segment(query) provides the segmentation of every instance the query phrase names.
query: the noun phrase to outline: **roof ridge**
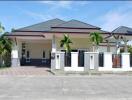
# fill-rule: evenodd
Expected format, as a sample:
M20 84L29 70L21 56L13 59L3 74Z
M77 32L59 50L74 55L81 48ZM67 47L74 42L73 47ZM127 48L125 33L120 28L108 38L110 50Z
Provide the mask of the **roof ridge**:
M73 19L70 20L65 22L55 26L56 27L57 27L64 24L68 23L72 21L76 21L82 23L86 25L89 25L93 27L101 29L101 28L87 23L77 20Z
M113 32L123 27L126 28L132 29L131 27L124 26L120 26L118 27L111 32Z
M113 32L120 28L122 26L120 26L116 28L111 32Z
M30 27L44 23L50 21L54 20L58 20L65 21L58 18L53 18L55 19L51 19L41 22L31 25L26 26L21 28L16 29L16 30L20 30L24 28Z
M101 28L100 29L102 28L89 24L85 22L79 21L81 20L72 19L69 21L73 21L71 20L76 21L86 24L87 25L89 25L97 28Z

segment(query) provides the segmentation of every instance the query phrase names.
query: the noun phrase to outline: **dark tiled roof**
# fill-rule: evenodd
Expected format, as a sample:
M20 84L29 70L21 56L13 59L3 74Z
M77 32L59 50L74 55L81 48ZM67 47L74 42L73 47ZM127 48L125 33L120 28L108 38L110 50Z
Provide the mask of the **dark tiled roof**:
M56 19L58 18L50 20L40 23L36 24L22 28L15 30L16 31L54 31L52 30L56 27L57 28L72 28L87 29L98 29L99 31L100 28L86 23L76 20L64 21L60 19Z
M36 24L22 28L15 30L18 31L47 31L51 30L51 27L64 23L66 21L61 20L56 18L56 19L49 20L41 23Z
M112 33L114 33L125 34L132 35L132 28L124 26L121 26L112 31Z
M96 28L100 29L100 28L86 23L76 20L71 20L66 22L55 26L56 27L70 28L88 28L89 29Z
M36 24L22 28L16 30L9 34L10 35L29 35L40 34L40 35L44 33L68 33L83 34L81 33L87 34L91 32L97 32L109 34L110 32L105 31L101 30L101 28L85 23L77 20L64 21L60 19L56 19L58 18L50 20L40 23Z

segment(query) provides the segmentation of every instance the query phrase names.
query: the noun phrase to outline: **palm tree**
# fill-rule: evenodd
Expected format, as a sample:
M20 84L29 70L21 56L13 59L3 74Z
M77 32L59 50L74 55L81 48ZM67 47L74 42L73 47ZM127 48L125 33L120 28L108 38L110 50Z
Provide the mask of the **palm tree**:
M7 34L9 33L6 32L0 36L0 53L2 62L2 66L5 66L6 65L5 61L6 63L8 58L9 61L8 57L10 56L11 52L12 43L11 39L7 38L6 35Z
M1 24L0 22L0 33L3 33L3 34L0 35L0 55L2 66L6 66L5 65L7 61L8 59L9 61L8 57L10 56L11 52L12 43L11 39L7 38L6 35L7 34L9 33L7 32L4 33L4 29L5 31L5 29Z
M62 40L60 42L60 47L65 47L63 48L67 51L65 52L70 52L71 50L70 44L72 43L71 38L70 40L69 35L65 34L64 35L64 36Z
M1 23L0 24L0 33L4 32L5 28L3 27Z
M93 51L95 51L94 46L96 46L97 51L98 49L99 44L103 41L103 38L99 32L92 32L91 34L90 32L90 36L92 43L93 41Z
M64 48L66 51L65 60L65 64L66 66L70 66L70 63L67 62L71 60L67 60L70 59L70 56L69 56L71 49L70 45L72 42L69 36L70 35L64 34L64 36L62 40L60 42L60 47L64 47Z

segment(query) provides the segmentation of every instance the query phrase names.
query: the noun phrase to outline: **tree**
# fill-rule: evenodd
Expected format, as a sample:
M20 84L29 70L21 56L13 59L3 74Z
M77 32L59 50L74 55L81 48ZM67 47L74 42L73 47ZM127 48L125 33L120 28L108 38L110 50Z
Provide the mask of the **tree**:
M6 36L7 32L3 34L0 36L0 53L2 60L2 66L5 66L7 64L4 62L8 62L6 60L8 57L8 55L9 57L11 53L12 43L11 39L7 38Z
M71 59L70 54L71 49L70 45L72 42L69 36L70 35L64 34L64 36L62 40L60 42L60 47L64 47L64 48L66 51L65 60L65 64L66 66L70 66L70 57Z
M3 33L5 29L0 22L0 33Z
M6 59L11 55L12 41L12 40L7 37L6 34L8 34L8 32L4 32L4 28L0 23L0 33L2 33L4 34L1 34L0 39L0 54L2 65L3 66L7 65L6 64L7 60L8 60L10 59Z
M99 32L92 32L91 34L90 32L90 36L92 43L93 41L93 51L95 51L94 45L98 51L98 47L99 45L103 40L103 38Z
M120 35L117 35L113 34L114 39L115 37L116 45L116 52L117 54L120 53L120 47L119 49L122 39L124 38ZM126 42L124 43L126 44ZM128 45L126 45L126 46L127 46Z
M70 44L73 42L71 40L69 36L70 35L64 34L64 36L62 40L60 42L60 47L65 47L63 48L67 51L65 52L70 52L71 50Z

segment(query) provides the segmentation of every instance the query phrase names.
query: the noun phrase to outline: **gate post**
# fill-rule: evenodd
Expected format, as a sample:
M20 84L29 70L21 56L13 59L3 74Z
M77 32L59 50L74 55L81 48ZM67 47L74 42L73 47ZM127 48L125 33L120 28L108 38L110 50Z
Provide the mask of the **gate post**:
M90 58L89 54L90 56L89 52L85 52L84 55L84 71L88 71L90 68Z
M55 52L51 52L51 70L55 70L55 64L56 66L55 57L56 53Z
M130 53L122 53L121 59L121 63L123 71L128 71L130 68Z
M60 52L60 69L63 70L64 70L64 69L65 63L64 65L65 61L65 59L64 55L65 57L65 52Z
M84 69L85 71L92 70L98 70L98 52L85 52L84 59Z
M77 66L78 68L78 52L71 52L71 66L74 70L75 67L75 71Z
M57 52L53 52L51 55L51 69L54 70L58 69L59 70L64 70L64 52L58 52L60 51Z
M110 52L104 52L104 67L103 68L108 71L112 70L112 53Z

